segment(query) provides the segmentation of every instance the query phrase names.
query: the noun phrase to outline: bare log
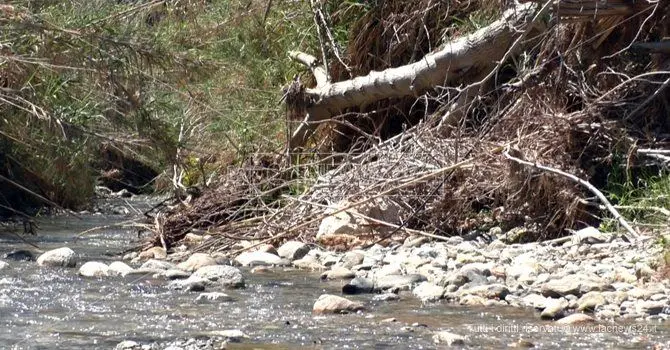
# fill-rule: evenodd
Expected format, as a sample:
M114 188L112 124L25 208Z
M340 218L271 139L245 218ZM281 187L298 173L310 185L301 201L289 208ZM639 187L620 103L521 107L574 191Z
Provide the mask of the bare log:
M378 72L374 71L365 76L361 76L350 80L333 83L323 83L312 89L305 89L306 117L293 134L289 143L289 150L293 150L303 145L318 125L314 123L341 113L344 109L359 106L364 106L384 99L419 95L440 86L446 86L475 72L490 68L498 64L518 37L523 33L530 23L537 8L536 3L520 4L513 9L505 12L501 19L484 28L446 44L439 50L425 56L417 62L403 66ZM314 61L309 59L309 55L293 52L291 57L308 65L316 73ZM521 51L523 44L514 49Z

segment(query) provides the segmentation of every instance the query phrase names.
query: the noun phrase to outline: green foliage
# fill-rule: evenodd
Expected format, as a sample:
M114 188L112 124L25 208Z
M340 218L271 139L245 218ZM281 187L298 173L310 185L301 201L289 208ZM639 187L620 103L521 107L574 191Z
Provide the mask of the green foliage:
M174 163L186 173L189 184L199 178L200 163L192 160L210 154L230 154L225 159L239 159L253 152L273 150L285 140L283 112L278 103L282 85L298 73L298 66L290 62L286 53L293 49L312 50L315 39L307 30L312 20L308 5L303 2L276 2L266 13L266 3L251 1L208 0L156 2L133 2L94 0L42 1L17 0L0 10L0 82L5 89L0 93L0 138L4 140L0 153L14 157L29 171L38 175L57 189L51 196L64 204L76 205L73 195L85 202L93 189L95 170L90 166L98 161L100 142L112 142L126 152L161 169L170 169Z
M612 203L618 206L620 212L629 220L644 225L667 225L669 218L663 211L670 209L670 173L666 170L656 172L646 169L641 170L634 174L627 170L621 161L613 163L611 174L609 174L605 191ZM606 220L600 225L603 230L614 230L617 224L614 220Z

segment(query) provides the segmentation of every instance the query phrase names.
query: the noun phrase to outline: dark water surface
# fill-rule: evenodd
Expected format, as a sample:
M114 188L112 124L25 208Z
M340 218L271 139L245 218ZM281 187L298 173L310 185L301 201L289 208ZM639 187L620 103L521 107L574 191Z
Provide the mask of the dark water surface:
M436 349L431 336L438 330L448 330L466 336L468 348L505 348L521 339L528 340L541 349L630 349L649 348L660 343L669 346L670 330L666 323L650 321L643 323L628 322L602 323L603 328L576 329L558 329L550 322L541 321L532 310L510 308L475 308L444 303L423 304L406 294L401 301L373 302L371 294L351 298L366 303L369 311L359 314L328 316L315 316L310 312L314 301L323 293L339 294L341 283L321 283L316 272L275 270L265 274L252 274L246 269L247 288L239 290L224 290L236 300L217 304L194 304L197 293L169 290L166 281L148 276L111 277L100 279L79 278L76 269L41 268L34 262L8 261L9 266L0 272L0 349L111 349L122 340L134 340L139 342L170 341L178 338L205 337L221 330L240 329L251 338L228 348L239 349ZM67 246L80 255L79 264L92 260L109 262L120 259L114 256L137 240L137 233L130 229L109 229L89 234L75 242L75 234L92 227L105 225L127 219L120 217L85 215L82 221L72 217L41 218L39 235L33 239L44 250ZM0 257L11 250L31 248L0 227ZM398 322L380 322L393 316Z

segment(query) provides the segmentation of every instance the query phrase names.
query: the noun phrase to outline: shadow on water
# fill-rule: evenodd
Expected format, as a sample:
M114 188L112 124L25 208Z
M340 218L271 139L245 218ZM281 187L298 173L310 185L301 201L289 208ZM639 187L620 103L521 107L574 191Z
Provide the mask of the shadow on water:
M407 294L400 301L380 302L372 300L372 295L359 295L351 298L366 303L369 311L350 315L316 316L311 313L313 302L323 293L339 294L341 283L321 282L317 273L277 270L262 274L252 274L246 269L247 289L225 290L235 301L216 304L195 304L197 293L169 290L166 281L148 276L116 277L89 279L78 277L76 269L39 268L35 262L8 261L9 266L0 271L0 349L68 349L95 348L110 349L123 340L134 340L139 342L170 341L180 338L207 337L218 331L230 329L240 329L251 337L241 343L228 345L228 349L320 349L343 348L378 349L435 349L432 337L435 330L448 330L466 336L470 347L504 348L523 339L532 342L537 347L550 349L605 348L619 349L650 348L652 344L670 340L670 329L663 323L618 323L623 326L636 325L640 327L597 332L548 328L553 324L539 320L532 310L508 308L479 308L458 306L444 302L424 304ZM136 230L110 229L89 234L75 241L75 234L91 227L106 225L128 218L87 215L83 221L70 217L57 217L40 220L40 235L31 238L44 250L67 246L79 254L81 262L114 260L110 255L121 251L137 240ZM0 234L0 256L16 249L32 249L11 235ZM396 322L381 322L394 317Z

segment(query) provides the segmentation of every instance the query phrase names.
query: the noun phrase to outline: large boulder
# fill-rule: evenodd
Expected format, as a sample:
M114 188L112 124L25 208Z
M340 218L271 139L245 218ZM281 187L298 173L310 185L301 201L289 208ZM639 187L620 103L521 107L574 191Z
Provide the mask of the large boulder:
M325 272L320 276L321 280L342 280L351 279L357 276L356 274L350 270L345 268L337 266L330 270Z
M80 268L78 274L85 277L105 277L109 276L109 267L105 264L101 262L90 261L83 264Z
M413 294L423 302L432 302L440 300L443 296L445 292L445 288L435 285L429 282L422 282L412 290Z
M278 255L283 258L291 260L291 261L301 259L310 251L310 247L306 244L298 241L288 241L281 246L277 249Z
M334 295L323 294L319 297L315 303L313 307L313 312L318 314L339 313L345 313L354 312L365 309L364 305L360 303L351 301L345 298Z
M608 282L597 276L577 274L578 275L569 275L559 279L546 282L541 289L543 296L558 298L571 294L579 297L591 291L603 291L612 290L613 288Z
M372 280L362 277L356 277L350 281L342 287L342 294L355 294L372 293L374 290L374 283Z
M42 266L61 267L75 267L77 262L76 254L73 250L67 247L60 248L48 251L39 256L37 260L38 265Z
M374 280L374 287L376 291L384 291L388 290L395 291L407 290L411 290L414 285L427 280L425 276L418 274L409 274L407 275L387 275L379 277Z
M109 266L109 274L112 275L116 275L125 276L133 272L133 268L126 264L120 261L114 261L116 262L112 262Z
M142 270L166 270L177 269L177 266L175 264L165 261L153 259L151 259L142 264L140 268Z
M244 278L240 270L234 267L225 265L209 265L201 268L194 272L194 273L189 279L193 278L206 280L220 285L237 288L244 287L245 283Z
M254 251L252 252L244 252L235 258L236 263L242 266L266 266L281 265L285 263L279 256L269 253L261 251Z

